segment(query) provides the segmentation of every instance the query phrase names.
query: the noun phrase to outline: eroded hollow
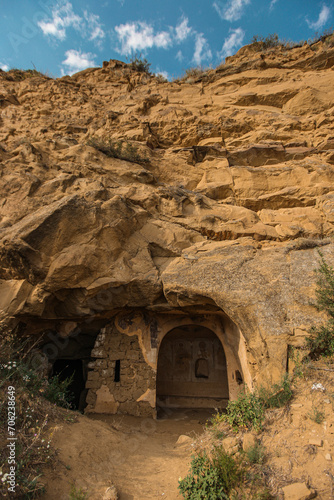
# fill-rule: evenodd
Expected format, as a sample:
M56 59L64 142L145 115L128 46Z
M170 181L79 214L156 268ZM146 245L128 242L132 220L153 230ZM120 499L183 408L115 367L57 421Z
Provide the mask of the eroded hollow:
M225 408L229 398L229 392L225 352L219 339L213 331L206 327L193 325L187 325L173 328L163 339L159 351L157 373L157 408Z
M89 367L89 363L92 361L91 352L96 340L98 328L93 324L87 326L83 325L79 328L75 328L69 335L65 337L54 331L48 331L45 335L44 342L41 347L42 355L46 356L48 367L47 374L50 380L56 375L61 382L66 380L69 381L66 397L66 401L71 404L71 408L83 412L87 406L86 401L88 390L86 386Z

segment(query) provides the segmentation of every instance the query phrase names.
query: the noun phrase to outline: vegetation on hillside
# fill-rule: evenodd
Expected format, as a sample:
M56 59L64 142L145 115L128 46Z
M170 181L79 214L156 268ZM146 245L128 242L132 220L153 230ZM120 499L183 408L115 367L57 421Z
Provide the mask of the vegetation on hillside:
M2 78L3 80L12 81L20 81L35 77L41 77L45 78L50 79L51 77L35 69L22 70L22 69L13 68L7 71L5 71L0 69L0 79Z
M52 436L47 422L62 411L58 406L65 408L71 408L71 396L68 389L71 379L62 381L57 377L47 379L43 372L43 366L41 358L35 356L28 342L21 343L12 335L3 335L0 341L0 488L0 498L28 499L37 497L44 493L44 485L42 479L42 468L55 459L55 452L51 445ZM14 467L15 476L14 489L7 490L13 486L13 476L10 466ZM7 448L8 443L12 443L12 449Z
M196 456L193 456L189 473L185 478L179 481L179 490L185 499L194 500L229 500L229 494L234 487L242 480L243 472L241 464L236 461L221 447L216 447L210 457L204 452L200 453Z
M310 350L309 356L313 359L317 359L321 356L329 357L334 355L334 271L333 267L327 264L322 253L318 250L320 258L320 265L316 272L317 277L316 300L316 306L319 311L323 311L327 316L327 320L325 324L318 326L314 326L309 330L309 334L306 340L306 348Z
M146 58L143 58L141 54L135 54L130 60L130 65L131 69L132 69L139 72L145 73L149 75L151 74L150 69L151 63L148 62Z
M265 461L265 449L260 444L256 443L245 452L233 456L224 450L224 446L217 443L211 456L208 456L204 450L193 456L189 473L185 478L179 481L179 489L185 499L208 499L213 500L246 498L253 499L268 499L272 498L264 482L258 474L258 469ZM292 397L291 382L290 378L285 376L281 384L277 384L270 388L260 388L252 393L248 391L242 392L236 400L228 403L226 413L218 412L211 420L213 436L220 438L217 431L222 423L226 423L235 431L251 429L258 431L262 429L265 419L267 409L284 407Z
M283 407L292 398L291 379L286 375L280 384L275 384L270 388L266 388L262 387L258 388L253 392L246 390L240 393L237 399L229 401L227 406L226 413L217 413L213 420L215 422L226 421L234 430L243 429L250 429L261 430L265 417L266 409Z

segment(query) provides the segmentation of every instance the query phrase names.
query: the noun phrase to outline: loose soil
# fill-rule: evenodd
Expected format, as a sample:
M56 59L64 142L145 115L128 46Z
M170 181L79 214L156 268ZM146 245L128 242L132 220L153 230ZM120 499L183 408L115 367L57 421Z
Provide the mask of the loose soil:
M46 473L47 488L44 498L50 500L68 500L71 485L88 493L89 500L102 499L107 488L115 484L120 500L147 500L160 498L174 500L183 498L178 494L178 479L186 475L191 460L192 446L191 441L181 445L176 444L180 435L187 435L194 439L202 433L204 425L211 413L205 410L174 410L162 414L158 420L130 416L104 415L79 416L76 423L63 423L57 426L53 435L53 444L58 450L59 465L53 470Z

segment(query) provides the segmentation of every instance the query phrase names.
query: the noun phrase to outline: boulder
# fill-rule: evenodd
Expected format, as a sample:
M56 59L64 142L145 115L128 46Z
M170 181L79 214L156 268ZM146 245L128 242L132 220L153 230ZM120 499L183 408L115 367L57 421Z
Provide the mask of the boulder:
M294 483L290 485L282 488L282 489L284 496L284 500L308 500L312 499L316 497L316 491L308 488L306 484L304 483Z

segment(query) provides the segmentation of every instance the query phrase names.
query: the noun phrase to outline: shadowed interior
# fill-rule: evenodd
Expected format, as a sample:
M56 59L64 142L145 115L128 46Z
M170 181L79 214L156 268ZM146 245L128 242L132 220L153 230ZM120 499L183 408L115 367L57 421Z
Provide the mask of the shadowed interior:
M174 328L163 339L159 351L157 375L157 406L163 407L202 408L208 408L225 407L229 398L229 393L225 352L219 339L211 330L205 327L190 325Z

